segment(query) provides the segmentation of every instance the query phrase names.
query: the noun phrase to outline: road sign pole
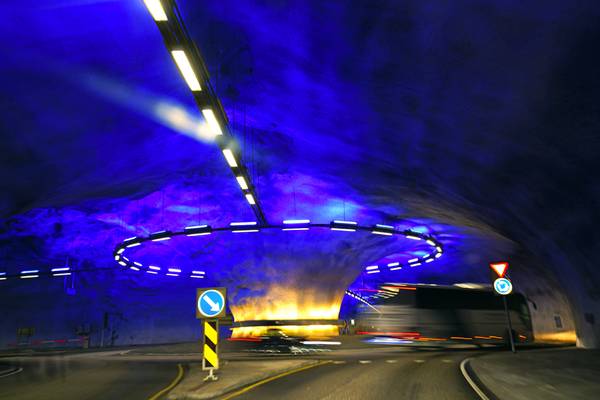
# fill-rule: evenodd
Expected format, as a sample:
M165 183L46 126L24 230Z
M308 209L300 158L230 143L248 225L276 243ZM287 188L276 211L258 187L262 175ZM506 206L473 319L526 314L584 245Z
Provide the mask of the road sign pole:
M219 322L215 319L210 320L204 320L203 324L204 328L204 334L203 357L202 370L209 370L209 375L204 378L204 381L210 380L215 381L219 378L214 374L214 370L219 368L218 347L219 336L218 332L219 328Z
M512 325L512 324L508 307L507 302L506 296L502 296L503 300L504 307L506 315L508 330L508 335L510 343L510 345L512 353L516 353L513 334Z

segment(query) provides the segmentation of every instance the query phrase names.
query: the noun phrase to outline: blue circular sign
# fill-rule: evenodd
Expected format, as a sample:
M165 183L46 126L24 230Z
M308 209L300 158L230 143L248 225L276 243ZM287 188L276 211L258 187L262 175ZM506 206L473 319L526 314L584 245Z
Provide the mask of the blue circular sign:
M225 300L223 296L220 292L216 290L211 289L204 292L200 295L198 299L197 308L200 314L206 317L214 317L220 314L223 310L225 306Z
M513 289L513 287L511 281L505 278L499 278L495 280L493 285L496 292L501 295L507 295L511 293Z

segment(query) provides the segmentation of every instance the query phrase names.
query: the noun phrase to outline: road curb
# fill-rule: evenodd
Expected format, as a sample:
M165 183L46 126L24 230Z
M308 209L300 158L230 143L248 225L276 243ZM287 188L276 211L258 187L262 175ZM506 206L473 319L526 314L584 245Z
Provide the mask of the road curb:
M478 395L481 400L499 400L497 396L495 396L491 390L484 385L474 371L470 364L471 358L465 358L460 364L460 369L463 376L474 392Z
M23 371L23 368L21 367L15 367L0 371L0 378L9 377L7 376L13 375L19 373Z

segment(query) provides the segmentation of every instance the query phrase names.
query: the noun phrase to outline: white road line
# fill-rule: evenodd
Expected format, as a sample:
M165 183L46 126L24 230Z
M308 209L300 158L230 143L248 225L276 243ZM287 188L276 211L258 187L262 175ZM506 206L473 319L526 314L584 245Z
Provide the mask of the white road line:
M371 362L371 360L359 360L359 363L362 364L370 364Z
M333 364L339 365L342 364L346 364L346 361L340 360L336 360L338 361L333 361Z
M466 366L469 361L470 363L471 358L468 358L463 360L460 364L460 369L463 376L471 387L476 393L480 398L482 400L490 400L488 396L486 396L483 392L475 383L466 370Z
M399 360L395 360L391 359L393 360L386 360L387 363L397 363L398 361Z
M23 371L23 368L21 367L18 368L10 372L0 375L0 378L4 378L21 372Z
M426 361L422 359L415 359L414 362L417 363L423 363Z
M445 363L452 363L452 360L448 359L443 359L442 362Z

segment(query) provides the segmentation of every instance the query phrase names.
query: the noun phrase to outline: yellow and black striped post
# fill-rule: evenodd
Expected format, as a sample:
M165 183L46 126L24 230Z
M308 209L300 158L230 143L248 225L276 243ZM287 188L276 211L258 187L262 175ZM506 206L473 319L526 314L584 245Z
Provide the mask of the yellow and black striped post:
M209 377L213 377L213 370L219 369L218 346L219 334L218 336L219 322L215 319L207 319L203 321L204 331L203 360L202 369L210 371Z

